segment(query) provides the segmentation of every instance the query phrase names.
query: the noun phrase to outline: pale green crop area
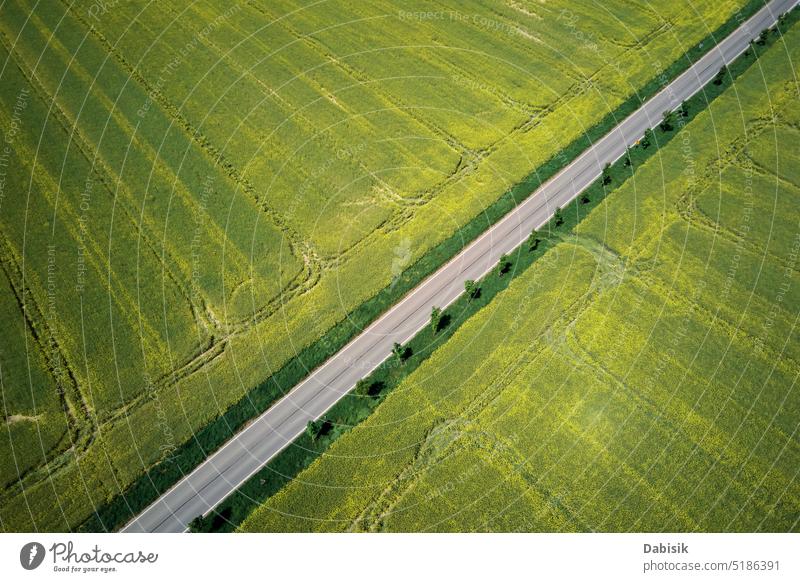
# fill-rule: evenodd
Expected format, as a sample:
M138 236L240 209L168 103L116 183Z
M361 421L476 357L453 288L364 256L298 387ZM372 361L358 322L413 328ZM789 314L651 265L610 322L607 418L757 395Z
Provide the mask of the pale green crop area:
M0 438L0 527L5 530L68 530L76 527L155 464L378 291L402 270L476 216L509 188L577 138L742 7L737 1L627 2L456 2L429 3L351 2L173 2L68 3L9 0L0 6L0 255L2 295L0 365L4 426ZM698 193L692 205L725 223L738 218L714 191ZM668 276L669 258L682 249L680 223L665 234L653 276ZM573 244L583 283L591 286L594 255ZM731 288L731 326L748 293ZM768 286L750 303L752 311L769 312ZM708 242L708 228L698 217L692 235ZM641 229L662 214L644 213L635 227ZM752 156L768 166L768 142ZM615 267L625 248L602 254ZM627 234L624 212L614 227ZM538 298L531 309L544 309L547 299ZM604 316L597 306L584 318ZM699 258L685 269L703 268Z
M793 67L800 57L800 31L793 29L598 207L568 237L520 276L393 391L368 420L337 440L328 452L252 514L241 528L246 531L300 530L449 531L797 531L800 526L800 344L795 327L800 313L800 178L796 145L800 139L798 87Z

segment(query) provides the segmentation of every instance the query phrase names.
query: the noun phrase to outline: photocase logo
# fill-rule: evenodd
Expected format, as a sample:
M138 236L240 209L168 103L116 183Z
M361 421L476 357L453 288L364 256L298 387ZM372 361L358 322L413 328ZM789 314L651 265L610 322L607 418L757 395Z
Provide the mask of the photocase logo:
M20 562L23 568L27 570L34 570L42 563L45 557L45 549L43 545L37 542L29 542L23 546L20 552Z

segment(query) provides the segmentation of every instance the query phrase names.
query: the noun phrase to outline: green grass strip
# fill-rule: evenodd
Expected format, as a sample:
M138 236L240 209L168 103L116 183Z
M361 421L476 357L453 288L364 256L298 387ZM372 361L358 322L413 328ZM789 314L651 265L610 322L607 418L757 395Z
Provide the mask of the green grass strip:
M124 525L203 461L237 432L308 375L308 370L318 367L402 297L518 205L540 186L572 161L707 52L699 47L721 40L764 5L763 0L751 0L725 23L651 80L641 89L589 130L505 193L484 211L414 263L389 287L385 288L351 312L347 317L306 348L173 452L170 457L158 463L140 477L124 492L101 507L79 527L79 531L113 531ZM470 302L463 296L446 310L443 328L434 337L427 327L407 344L412 355L399 365L396 360L387 361L373 372L368 379L375 387L371 398L349 395L338 402L325 416L329 421L322 435L315 440L304 434L278 455L192 529L200 531L232 531L255 507L272 495L327 449L336 438L367 417L383 399L385 395L447 339L466 319L484 306L513 279L556 243L555 233L567 233L605 197L606 189L600 180L586 190L587 202L575 201L562 211L563 223L556 227L551 223L534 251L514 253L508 273L501 277L493 273L480 282L481 295ZM689 120L694 116L692 109L700 109L712 100L756 59L751 51L734 63L721 85L710 84L689 101ZM631 166L625 167L621 161L611 168L612 185L629 176L638 165L657 150L659 143L651 147L631 149ZM662 144L671 139L671 131L660 139ZM765 46L771 44L777 35L770 35Z

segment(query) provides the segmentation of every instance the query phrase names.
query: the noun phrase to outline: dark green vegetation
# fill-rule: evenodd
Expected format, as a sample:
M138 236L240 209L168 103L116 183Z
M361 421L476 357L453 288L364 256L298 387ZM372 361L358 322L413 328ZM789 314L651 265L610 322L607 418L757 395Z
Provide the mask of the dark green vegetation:
M587 198L596 201L607 178L615 190L573 228L568 221L586 206L577 204L563 212L565 230L553 230L543 243L552 247L400 383L369 419L335 442L328 451L245 522L243 530L573 530L796 531L800 515L800 441L798 437L800 356L794 330L800 309L796 288L800 242L797 206L800 189L795 143L800 135L799 89L791 72L800 51L796 26L756 61L756 46L732 66L720 85L713 84L673 119L677 130L660 127L594 185ZM697 111L724 90L707 111ZM516 258L530 257L531 244ZM495 274L480 285L503 280Z

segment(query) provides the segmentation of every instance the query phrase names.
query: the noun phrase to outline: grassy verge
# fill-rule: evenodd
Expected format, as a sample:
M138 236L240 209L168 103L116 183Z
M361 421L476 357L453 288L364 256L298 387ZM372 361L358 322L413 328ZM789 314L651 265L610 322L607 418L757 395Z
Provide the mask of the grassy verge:
M307 375L307 371L320 365L393 304L526 198L543 183L554 175L687 68L706 51L700 48L725 37L763 5L763 0L750 0L738 13L642 87L640 91L604 117L600 122L503 195L484 211L408 268L391 287L385 288L363 304L216 419L200 430L169 457L146 472L125 491L103 506L80 527L79 531L110 531L118 529L194 468L253 418L262 412ZM293 446L286 449L217 508L198 528L207 531L229 531L245 517L253 507L271 495L326 449L339 435L368 416L385 394L454 332L460 323L491 300L517 273L526 268L555 243L554 233L568 232L605 196L605 186L596 184L587 189L588 202L577 201L563 211L563 222L542 238L534 251L514 254L509 272L502 277L490 276L481 282L481 296L471 301L462 298L451 306L445 314L446 325L433 338L427 329L408 344L412 355L400 365L388 363L378 368L370 377L375 394L372 398L346 396L327 414L330 420L323 435L314 440L304 435ZM630 174L639 162L658 148L655 144L649 148L638 148L631 152L631 166L611 168L612 185ZM717 95L731 80L727 77L722 84L706 91L701 100Z

